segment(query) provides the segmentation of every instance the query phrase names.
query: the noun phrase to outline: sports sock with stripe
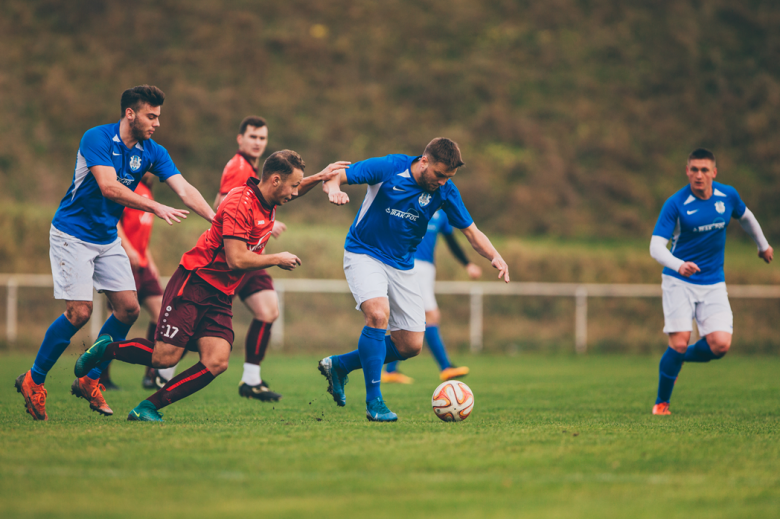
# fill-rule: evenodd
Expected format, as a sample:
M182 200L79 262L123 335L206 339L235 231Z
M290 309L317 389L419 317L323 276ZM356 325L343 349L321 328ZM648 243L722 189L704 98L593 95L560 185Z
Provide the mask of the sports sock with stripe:
M669 403L676 379L682 366L685 354L678 352L669 346L660 361L659 370L659 384L656 404L664 402Z
M446 350L440 335L439 328L437 325L426 326L425 333L425 338L432 353L439 367L440 371L445 369L451 366Z
M154 346L154 342L144 339L139 338L130 340L113 342L107 346L102 358L103 361L119 360L123 362L148 366L152 366L152 355Z
M382 367L386 356L386 347L384 339L386 330L364 326L358 344L358 352L363 370L366 389L366 402L370 401L382 396L380 388Z
M132 326L132 324L126 324L117 319L113 313L112 313L101 328L99 335L103 335L107 334L111 336L114 341L122 341L126 338L127 334ZM87 375L88 378L95 380L99 379L103 369L107 367L111 360L102 363L98 366L92 369Z
M44 382L49 371L54 365L70 343L70 339L80 329L70 323L63 313L49 327L42 342L31 370L31 375L33 380L36 384L40 384Z
M693 345L689 346L685 354L684 361L687 362L694 362L703 363L722 358L724 355L715 355L712 351L705 337L703 337Z
M245 346L245 363L259 365L265 356L271 335L271 328L273 323L265 322L256 319L252 321L247 332Z
M151 402L158 410L192 394L207 386L216 377L200 361L194 365L169 381L166 385L148 398L147 401Z

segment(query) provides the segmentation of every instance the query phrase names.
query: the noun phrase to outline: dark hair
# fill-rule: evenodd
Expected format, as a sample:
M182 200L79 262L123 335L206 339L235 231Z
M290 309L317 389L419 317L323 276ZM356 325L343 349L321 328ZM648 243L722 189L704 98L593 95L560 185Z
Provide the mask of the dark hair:
M148 104L153 107L163 106L165 95L163 91L155 86L145 85L141 85L126 90L122 93L121 100L121 105L122 117L124 117L127 108L131 108L133 111L138 112L142 104Z
M433 163L441 163L445 165L448 170L453 170L464 165L462 159L460 150L457 143L447 138L440 137L432 140L425 148L424 155Z
M260 128L267 125L265 119L259 116L246 116L242 121L239 128L239 135L243 135L246 131L249 126Z
M263 165L262 172L262 177L264 180L277 173L284 177L289 175L296 169L305 170L305 163L299 154L291 150L283 150L272 153L266 160Z
M695 160L704 160L702 159L711 160L714 164L716 161L715 156L710 150L703 148L698 148L692 151L688 157L688 161Z

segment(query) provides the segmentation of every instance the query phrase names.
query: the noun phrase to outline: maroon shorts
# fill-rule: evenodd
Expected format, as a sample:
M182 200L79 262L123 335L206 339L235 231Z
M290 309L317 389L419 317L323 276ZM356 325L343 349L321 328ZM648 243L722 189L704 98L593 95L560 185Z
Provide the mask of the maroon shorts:
M146 267L132 268L137 291L138 302L142 302L149 297L158 296L163 296L163 291L157 277L153 275L150 269Z
M271 277L264 268L263 270L259 270L247 272L236 289L236 293L242 301L246 299L253 294L265 290L274 290L273 282Z
M191 351L197 351L197 340L204 337L216 337L224 339L232 346L234 339L234 333L232 327L232 298L211 285L195 274L179 266L167 285L163 298L162 307L156 329L155 339L175 346L185 348Z

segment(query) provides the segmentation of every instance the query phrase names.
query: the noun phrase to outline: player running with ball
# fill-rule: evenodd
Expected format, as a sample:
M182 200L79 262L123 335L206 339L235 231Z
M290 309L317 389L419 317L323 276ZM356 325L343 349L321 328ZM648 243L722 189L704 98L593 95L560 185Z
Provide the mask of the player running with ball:
M773 249L768 243L754 215L746 206L734 188L714 181L717 174L715 156L708 150L700 148L690 154L686 168L689 184L676 193L665 202L651 238L650 255L664 266L662 278L663 306L665 322L664 331L669 337L668 347L661 360L657 400L651 412L655 415L670 415L669 404L676 379L684 362L707 362L722 358L730 348L733 330L733 315L729 303L723 268L727 226L732 218L738 219L741 225L757 244L759 257L769 264L773 258ZM693 345L688 345L695 317L701 339ZM672 239L671 250L667 249L667 242Z
M339 407L346 405L344 386L351 371L362 368L366 387L366 416L371 421L397 421L397 415L389 410L383 400L380 389L382 365L386 363L410 358L419 354L422 348L425 329L425 309L420 289L413 270L415 250L425 235L428 224L437 210L442 208L453 227L461 229L473 248L499 270L499 277L509 282L508 267L486 236L478 230L462 201L458 190L450 180L463 164L459 147L451 139L437 138L428 143L422 156L392 155L360 161L324 184L323 189L333 204L342 205L349 201L348 196L340 190L340 184L368 184L367 194L346 239L344 258L344 271L359 310L364 313L365 323L356 350L346 354L327 357L319 362L319 370L328 380L328 389Z
M262 254L274 226L276 207L305 194L314 184L338 174L349 163L334 163L318 174L303 179L304 162L295 151L283 150L273 154L265 161L261 179L251 177L244 186L232 189L221 203L210 228L201 235L195 247L183 255L180 266L171 278L164 293L161 313L157 324L155 342L143 339L114 342L109 335L101 335L93 346L78 358L74 371L79 377L102 362L115 359L130 363L163 368L177 365L186 349L199 352L200 361L171 380L161 389L135 407L128 416L128 420L161 421L160 409L200 390L227 369L234 336L232 325L232 297L246 272L275 266L290 271L302 263L298 257L290 253Z

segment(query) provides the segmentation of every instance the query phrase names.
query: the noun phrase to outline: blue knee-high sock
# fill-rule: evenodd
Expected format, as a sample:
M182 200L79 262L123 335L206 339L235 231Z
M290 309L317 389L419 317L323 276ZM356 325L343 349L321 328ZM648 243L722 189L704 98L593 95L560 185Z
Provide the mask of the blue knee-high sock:
M123 323L118 319L112 313L101 328L99 335L109 334L115 342L125 340L132 325ZM102 372L108 365L112 361L108 360L103 362L91 370L87 375L90 379L96 380L99 379Z
M70 339L75 335L79 328L70 323L63 313L48 328L31 370L31 375L33 380L36 384L40 384L44 382L47 374L65 350L70 343Z
M682 366L685 354L678 352L669 346L660 361L659 370L659 384L656 404L664 402L669 403L676 379Z
M689 346L685 354L684 361L689 362L698 362L702 363L722 358L724 355L715 355L708 344L706 338L703 337L693 345Z
M353 350L353 351L345 354L333 356L333 362L335 367L348 374L353 371L362 368L360 356L358 350Z
M385 330L366 326L362 330L358 345L358 351L363 369L366 389L366 400L367 402L381 396L380 384L381 380L381 371L386 355Z
M396 366L399 361L405 360L408 358L401 355L396 348L394 343L390 335L386 335L384 338L385 346L385 357L384 362L387 363L389 369L391 364Z
M425 338L432 353L440 369L443 370L451 366L450 360L447 355L445 347L441 338L438 325L426 326L425 334Z
M393 373L397 371L398 369L398 365L399 361L394 361L386 364L385 368L387 373Z

